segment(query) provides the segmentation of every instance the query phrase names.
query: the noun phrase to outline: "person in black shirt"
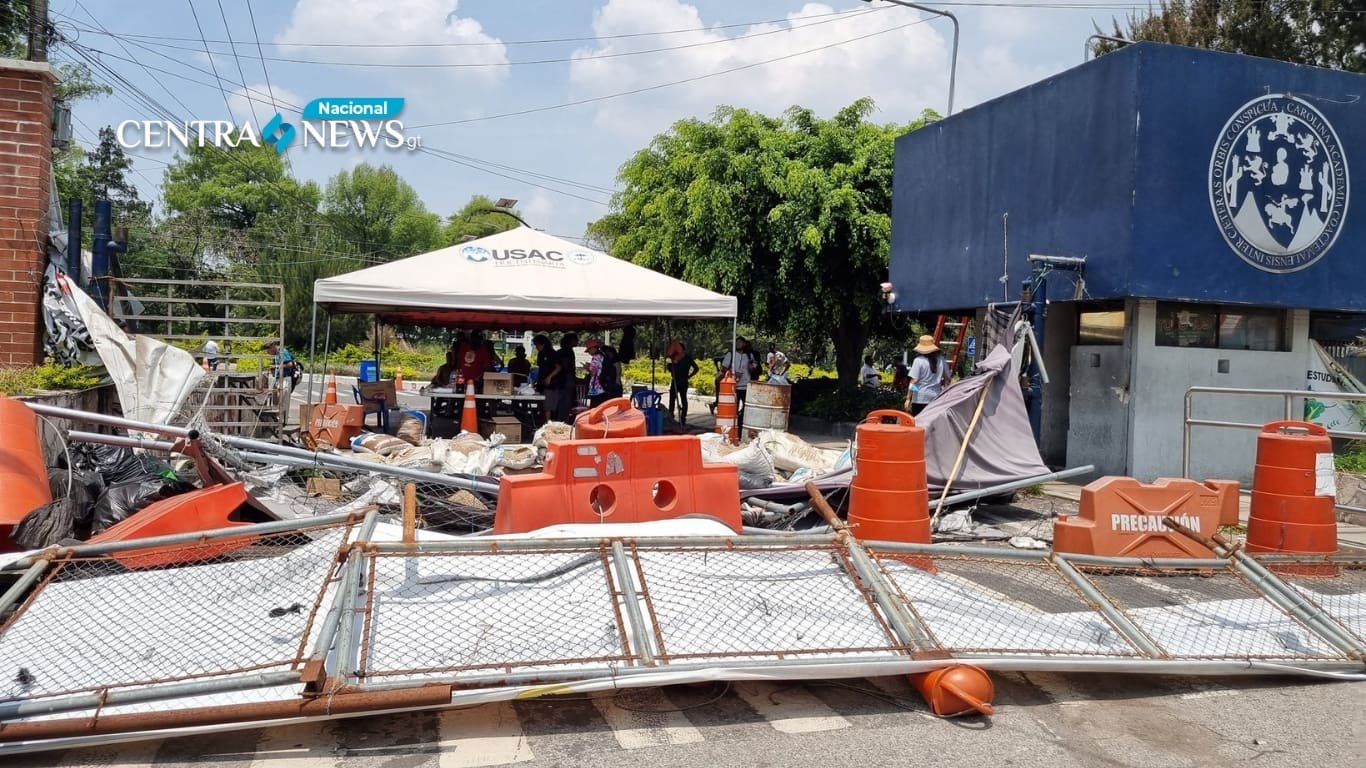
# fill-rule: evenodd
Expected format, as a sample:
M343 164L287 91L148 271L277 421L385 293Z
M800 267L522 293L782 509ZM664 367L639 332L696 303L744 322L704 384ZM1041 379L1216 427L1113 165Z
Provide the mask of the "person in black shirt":
M685 345L681 341L677 341L677 348L671 347L674 353L670 360L668 367L671 379L669 397L669 409L671 413L677 413L680 425L686 425L688 406L688 388L689 380L700 371L699 366Z
M524 347L519 344L512 347L513 358L507 362L507 371L513 375L512 381L513 387L519 387L527 381L531 368L531 361L527 358Z
M536 390L546 398L544 404L544 413L547 419L556 417L560 395L559 380L560 373L559 354L551 344L548 337L542 334L533 337L533 345L537 351L537 375L535 384Z
M577 406L576 387L577 381L576 376L577 360L574 349L578 341L577 335L571 332L561 335L558 362L560 373L555 382L547 384L547 390L552 386L558 386L560 391L559 401L555 412L557 420L568 423L571 409Z

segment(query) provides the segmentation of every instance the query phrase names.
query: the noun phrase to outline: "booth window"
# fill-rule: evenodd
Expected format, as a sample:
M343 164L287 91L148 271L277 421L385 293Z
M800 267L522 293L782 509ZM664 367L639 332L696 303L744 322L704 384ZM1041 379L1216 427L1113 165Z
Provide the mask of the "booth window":
M1285 310L1271 309L1158 302L1155 345L1168 346L1257 351L1288 351L1287 316Z
M1093 309L1083 310L1078 313L1078 328L1077 345L1123 345L1125 335L1126 313L1121 306L1116 308Z

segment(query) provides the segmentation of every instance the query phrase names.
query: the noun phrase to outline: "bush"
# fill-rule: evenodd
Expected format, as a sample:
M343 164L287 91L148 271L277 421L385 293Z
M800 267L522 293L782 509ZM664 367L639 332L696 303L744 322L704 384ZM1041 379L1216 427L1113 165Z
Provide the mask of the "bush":
M818 395L798 411L800 415L832 422L850 422L859 421L866 417L869 412L880 409L900 409L904 401L904 394L885 389L873 390L864 388L838 388Z
M1356 474L1366 474L1366 441L1354 441L1346 446L1335 457L1335 465L1337 470Z
M82 390L91 388L101 383L102 377L97 369L89 366L77 365L66 367L48 359L41 366L0 369L0 392L12 395L22 395L42 391Z

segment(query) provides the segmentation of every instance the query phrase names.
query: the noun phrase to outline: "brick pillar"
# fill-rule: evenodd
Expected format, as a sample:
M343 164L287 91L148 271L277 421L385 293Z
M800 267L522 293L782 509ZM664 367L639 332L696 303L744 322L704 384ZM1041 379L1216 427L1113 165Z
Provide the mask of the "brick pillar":
M0 367L41 363L42 316L40 306L42 276L45 268L51 198L53 86L58 78L49 64L0 58Z

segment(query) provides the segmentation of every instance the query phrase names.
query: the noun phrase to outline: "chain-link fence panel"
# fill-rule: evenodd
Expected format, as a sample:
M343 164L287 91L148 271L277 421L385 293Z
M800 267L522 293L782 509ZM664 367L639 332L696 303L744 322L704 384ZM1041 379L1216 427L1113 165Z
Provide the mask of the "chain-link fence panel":
M1084 574L1116 608L1154 642L1168 657L1194 659L1315 660L1341 658L1343 654L1263 595L1246 577L1230 564L1223 568L1088 568Z
M639 653L631 647L610 565L610 551L603 549L556 550L550 541L546 549L532 552L367 553L363 569L367 579L357 602L364 619L357 675L362 681L377 679L432 678L460 680L480 672L521 672L578 666L597 667L634 661Z
M1366 647L1366 560L1335 562L1318 561L1265 563L1275 575L1291 587L1301 597L1325 613L1350 633L1362 647Z
M899 596L940 646L955 652L1103 656L1135 656L1138 652L1052 563L1042 558L1034 561L997 559L977 556L914 556L876 553L877 565L898 590Z
M196 543L126 550L100 557L60 559L51 563L44 578L0 625L0 700L22 700L220 677L245 672L298 670L318 629L318 615L331 588L340 553L352 529L348 524L202 540Z
M862 582L853 577L846 553L838 545L788 548L765 547L647 548L632 549L641 598L647 605L661 660L745 658L833 658L876 655L898 656L905 650L881 615Z

